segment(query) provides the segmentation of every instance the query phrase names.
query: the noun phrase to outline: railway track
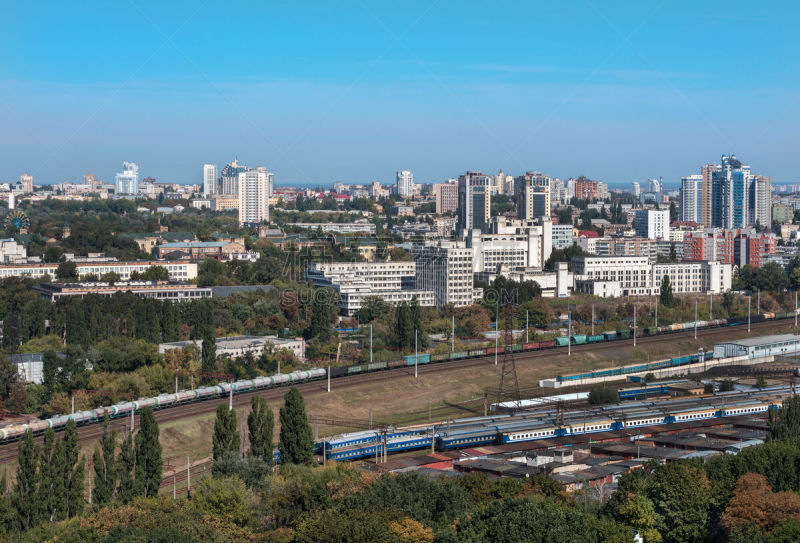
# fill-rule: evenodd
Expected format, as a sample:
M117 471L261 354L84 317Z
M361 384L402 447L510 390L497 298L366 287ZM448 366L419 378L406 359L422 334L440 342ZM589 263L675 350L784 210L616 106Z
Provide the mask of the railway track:
M332 380L332 389L338 391L368 383L376 383L390 379L413 376L414 372L413 365L339 377ZM161 424L185 418L214 412L219 404L229 400L221 398L210 399L155 411L156 420ZM489 355L481 358L453 360L418 365L419 375L432 375L464 368L472 368L494 363L494 355ZM254 395L262 396L269 402L281 401L287 387L278 387L233 395L233 407L246 407ZM654 336L636 336L637 346L671 343L678 339L693 337L694 330ZM601 352L633 345L633 338L610 342L579 345L572 345L572 352L579 353L588 351ZM563 348L513 353L517 363L566 354ZM765 321L751 325L751 334L766 330L777 331L793 328L793 319L780 321ZM90 424L78 427L79 441L83 443L98 440L102 435L103 429L102 424ZM305 395L312 393L322 393L327 391L326 379L294 384ZM17 460L18 442L0 444L0 465ZM723 332L739 331L746 334L744 326L698 329L697 339L713 337ZM131 416L109 421L109 428L121 433L130 429ZM134 427L138 429L139 415L134 417ZM41 445L42 436L36 436L33 440Z

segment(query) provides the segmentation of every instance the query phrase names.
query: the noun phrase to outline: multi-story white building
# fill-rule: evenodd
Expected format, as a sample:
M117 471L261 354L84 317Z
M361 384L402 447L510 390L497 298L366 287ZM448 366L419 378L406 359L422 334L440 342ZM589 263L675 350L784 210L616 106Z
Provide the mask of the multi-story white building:
M639 198L641 194L641 190L640 185L638 182L632 182L631 185L631 192L637 199Z
M305 360L305 342L300 338L279 338L275 336L231 336L215 338L216 356L227 356L231 358L238 358L249 353L258 358L265 351L276 351L282 349L288 350L299 360ZM159 352L163 354L170 350L182 349L191 346L202 350L202 339L193 340L164 343L159 344Z
M664 275L669 277L672 292L676 294L693 293L704 293L719 294L731 289L732 273L732 265L711 261L698 262L662 263L653 265L653 285L659 292Z
M673 292L677 294L700 293L718 294L730 289L732 276L732 265L715 262L650 263L649 257L629 257L625 256L591 257L582 256L573 258L572 263L576 290L601 295L600 292L606 292L610 295L630 296L635 295L659 295L662 280L665 275L669 277ZM603 288L599 289L590 283L598 283Z
M271 173L259 170L250 170L239 173L238 195L239 203L239 225L269 222L269 208L268 204Z
M552 250L552 223L548 220L535 221L531 220L510 220L503 216L493 218L489 233L483 233L477 229L473 229L466 241L468 247L473 249L473 273L494 272L499 265L511 269L520 267L542 269Z
M551 226L552 234L552 250L562 250L572 246L575 239L574 234L575 230L573 224L554 224Z
M396 172L396 191L398 195L404 198L409 198L413 196L414 188L413 173L409 171L404 170Z
M316 263L310 264L305 273L307 279L311 280L316 287L330 287L337 291L339 298L339 306L342 314L352 316L360 310L366 297L376 296L393 305L403 302L410 302L416 298L420 306L434 306L434 291L416 289L416 263L412 261L389 262L350 262Z
M687 176L681 178L680 202L681 221L690 222L702 223L702 198L703 176L699 174L695 174Z
M474 299L473 260L473 249L465 247L463 243L448 241L441 241L433 245L424 246L415 256L416 267L416 288L426 290L433 291L435 295L435 306L440 307L451 304L457 307L471 305Z
M750 217L749 224L770 227L772 220L771 181L771 177L757 175L752 177L750 192Z
M138 165L131 162L123 162L123 171L116 174L115 181L115 190L117 194L138 194Z
M197 264L189 262L143 261L126 262L106 261L98 262L76 262L77 274L81 277L91 274L99 276L112 272L119 275L121 281L128 281L133 272L144 273L150 266L161 266L168 270L169 279L173 281L188 281L197 278ZM51 263L45 264L9 264L0 266L0 279L14 276L40 278L46 276L54 277L59 264Z
M636 211L634 223L635 227L636 235L650 239L661 240L669 240L669 228L670 224L669 217L669 210L660 210L647 209Z
M27 252L25 246L18 243L12 238L8 238L4 239L0 239L0 263L5 263L5 264L17 262L24 262L27 258Z
M592 281L615 282L619 283L623 296L638 295L652 295L652 268L647 257L596 257L580 256L572 258L572 269L576 282L581 281Z
M208 196L217 193L217 184L218 180L217 165L213 164L204 164L203 169L203 192L204 196Z
M446 183L434 184L433 188L436 204L436 214L442 214L456 210L458 206L458 186L456 182L450 182Z

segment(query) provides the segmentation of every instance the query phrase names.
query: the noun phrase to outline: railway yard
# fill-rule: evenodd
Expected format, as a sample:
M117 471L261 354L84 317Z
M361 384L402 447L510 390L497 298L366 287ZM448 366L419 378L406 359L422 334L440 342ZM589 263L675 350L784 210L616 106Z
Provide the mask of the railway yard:
M461 360L448 360L432 364L422 364L417 368L420 378L414 379L414 367L408 366L332 378L332 393L328 394L325 379L300 382L297 386L305 396L311 416L318 415L327 421L321 430L315 425L315 433L322 436L354 430L355 425L345 421L366 421L373 417L377 428L379 421L389 421L393 427L421 423L429 429L432 422L483 414L484 392L496 386L497 372L493 355ZM622 339L612 342L573 346L570 358L561 349L515 353L521 388L532 396L542 394L534 387L538 379L572 368L583 370L626 363L645 358L656 359L660 357L696 351L699 344L708 350L716 340L740 337L746 332L741 327L698 330L695 342L692 330L669 335L638 337L635 349L632 339ZM156 418L166 431L162 438L167 462L185 457L184 452L190 451L199 458L210 449L210 443L202 443L203 437L214 423L211 415L221 401L228 401L226 397L182 404L156 411ZM279 386L233 395L233 407L243 412L248 408L251 395L260 394L275 406L281 399L286 389ZM752 336L791 330L793 319L752 323ZM87 454L102 432L102 424L87 424L79 427L80 440ZM7 466L15 461L17 449L16 442L0 443L0 463ZM120 431L130 428L131 416L112 419L111 428ZM396 396L386 393L401 385L406 393ZM195 441L185 438L187 433L195 436ZM420 446L431 446L427 441Z

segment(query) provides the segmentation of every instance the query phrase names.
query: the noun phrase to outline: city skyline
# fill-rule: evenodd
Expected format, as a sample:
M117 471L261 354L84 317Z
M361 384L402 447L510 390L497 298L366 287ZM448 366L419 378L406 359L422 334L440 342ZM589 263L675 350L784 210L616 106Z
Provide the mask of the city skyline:
M147 175L180 183L202 183L202 163L224 164L237 155L246 164L266 164L280 185L391 182L397 170L408 169L422 182L440 182L466 171L523 171L533 168L562 179L583 174L617 187L659 176L676 186L691 166L734 152L781 184L800 182L791 159L800 107L797 95L800 79L792 52L800 46L791 24L800 11L795 4L759 6L741 2L715 2L682 6L613 4L510 5L487 11L482 3L412 3L400 8L359 4L333 7L323 3L248 5L245 10L210 1L201 5L126 4L112 9L106 4L76 6L11 4L0 37L0 106L5 124L0 141L0 180L9 181L28 171L40 183L72 182L88 172L110 180L123 161L135 161ZM714 37L743 27L750 36L769 35L771 39L719 40ZM66 29L91 25L93 38ZM218 31L222 24L240 29L234 35ZM120 30L135 39L118 40Z

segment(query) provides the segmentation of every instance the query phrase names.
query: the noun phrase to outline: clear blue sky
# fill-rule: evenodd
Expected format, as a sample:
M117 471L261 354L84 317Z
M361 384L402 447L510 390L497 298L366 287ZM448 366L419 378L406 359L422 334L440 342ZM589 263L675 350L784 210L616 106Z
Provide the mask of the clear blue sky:
M110 181L124 160L138 162L141 173L165 181L200 182L203 162L224 164L235 156L249 166L263 165L275 172L277 183L394 181L395 170L411 169L419 182L438 182L468 169L515 174L531 168L564 178L583 174L615 185L662 175L668 184L731 151L775 183L800 182L796 164L800 141L800 43L798 2L636 1L481 2L438 0L392 2L344 1L133 1L73 2L0 0L0 181L15 180L22 172L34 173L37 183L75 181L88 171Z

